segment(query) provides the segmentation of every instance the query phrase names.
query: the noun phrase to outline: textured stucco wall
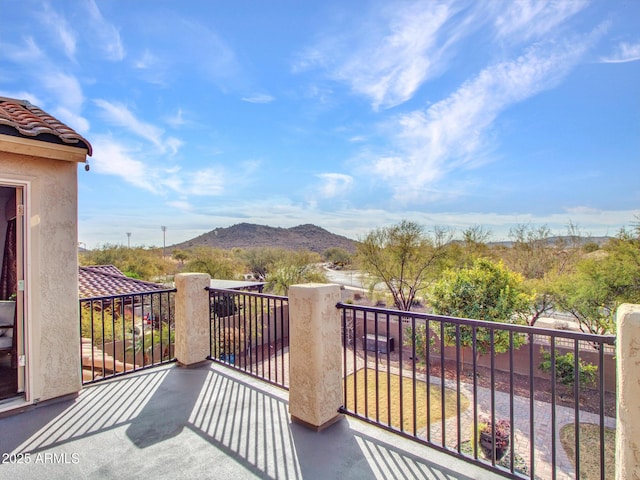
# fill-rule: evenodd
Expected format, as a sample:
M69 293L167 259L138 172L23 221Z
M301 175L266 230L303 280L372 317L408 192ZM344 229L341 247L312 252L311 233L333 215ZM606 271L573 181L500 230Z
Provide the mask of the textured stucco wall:
M210 275L203 273L183 273L175 276L175 285L177 290L175 300L175 351L177 361L183 365L191 365L204 361L209 354L210 348L210 319L209 292L204 289L210 285Z
M616 356L618 360L617 377L618 385L617 425L616 430L616 478L620 480L640 480L640 305L624 304L618 308L616 320L617 325Z
M28 242L26 282L26 299L27 388L28 402L40 401L79 391L81 387L79 350L77 240L77 176L78 164L74 161L54 160L0 151L0 179L27 183L26 191L25 234Z
M338 409L343 404L342 379L342 357L340 315L336 305L340 300L340 288L336 285L307 284L292 286L289 291L290 333L290 348L289 410L293 420L314 428L320 429L339 418Z

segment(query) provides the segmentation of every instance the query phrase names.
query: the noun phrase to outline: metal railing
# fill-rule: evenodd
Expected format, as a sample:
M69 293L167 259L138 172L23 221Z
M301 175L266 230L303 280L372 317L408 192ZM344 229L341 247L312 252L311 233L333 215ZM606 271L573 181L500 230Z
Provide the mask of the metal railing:
M287 297L237 290L208 288L210 301L210 359L234 368L278 386L288 389L289 377L288 348L289 344L289 318Z
M586 455L599 457L600 478L604 479L613 466L611 458L605 458L605 432L615 425L615 361L608 352L615 343L615 337L391 310L337 303L342 315L344 386L344 404L342 412L512 478L581 478L581 457ZM585 423L594 424L597 430L595 450L582 444L581 437Z
M174 352L174 314L175 306L174 299L175 289L166 289L152 292L83 298L79 300L81 344L80 349L83 379L83 385L137 371L145 368L175 361Z

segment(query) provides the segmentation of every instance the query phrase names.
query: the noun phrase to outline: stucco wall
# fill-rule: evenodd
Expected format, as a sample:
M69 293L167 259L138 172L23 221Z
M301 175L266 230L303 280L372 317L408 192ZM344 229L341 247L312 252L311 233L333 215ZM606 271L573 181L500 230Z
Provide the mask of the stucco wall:
M35 402L79 391L81 387L79 349L78 302L77 235L77 165L76 161L53 160L5 152L0 147L0 184L10 180L26 184L25 234L27 241L27 261L25 302L27 363L27 401Z

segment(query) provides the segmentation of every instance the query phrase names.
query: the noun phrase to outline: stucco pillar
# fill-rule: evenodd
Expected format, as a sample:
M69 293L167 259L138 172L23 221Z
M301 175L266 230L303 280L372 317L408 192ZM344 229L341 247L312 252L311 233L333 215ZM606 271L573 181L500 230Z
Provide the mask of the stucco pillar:
M290 286L289 290L290 346L289 411L293 421L316 430L322 430L342 417L337 411L343 402L342 381L342 357L340 315L336 305L340 300L340 287L336 285L316 284Z
M203 273L183 273L175 275L175 283L177 291L175 297L175 349L177 361L182 365L192 365L204 361L210 353L210 318L209 293L206 289L210 284L210 275Z
M640 480L640 305L623 304L618 308L616 316L617 329L616 348L617 370L617 398L618 396L616 435L616 480Z

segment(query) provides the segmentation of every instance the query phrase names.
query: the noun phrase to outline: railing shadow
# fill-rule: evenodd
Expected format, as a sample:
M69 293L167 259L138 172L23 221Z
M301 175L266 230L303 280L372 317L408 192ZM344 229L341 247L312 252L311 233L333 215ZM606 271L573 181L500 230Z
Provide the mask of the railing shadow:
M231 478L238 473L263 478L309 479L345 478L469 478L449 469L450 457L439 458L440 453L429 450L429 459L424 459L424 447L411 444L407 450L392 444L392 439L383 440L386 433L371 426L344 420L319 433L289 422L287 391L271 387L252 377L243 377L224 368L206 364L197 368L165 367L87 387L78 399L44 406L26 413L0 419L0 453L19 452L25 453L74 451L97 472L107 467L112 474L162 470L164 476L178 477L220 475ZM29 473L27 464L23 472L14 464L15 474ZM116 461L105 452L119 452Z

